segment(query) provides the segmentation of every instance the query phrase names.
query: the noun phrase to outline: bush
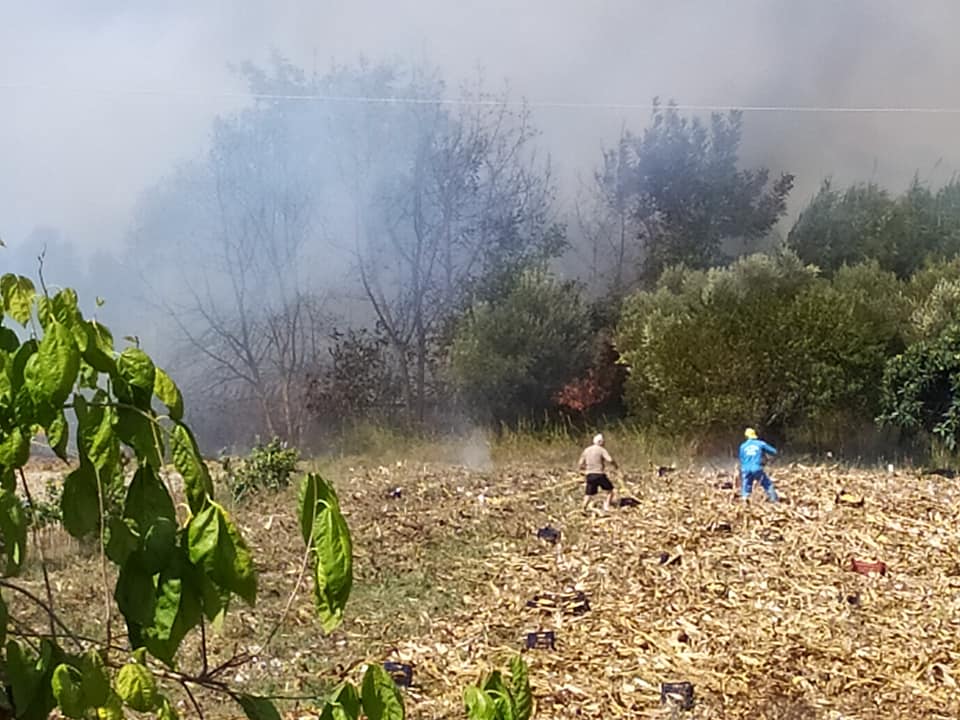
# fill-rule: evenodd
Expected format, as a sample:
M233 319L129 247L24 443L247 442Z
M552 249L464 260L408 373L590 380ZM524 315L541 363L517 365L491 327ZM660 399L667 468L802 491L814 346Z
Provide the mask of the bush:
M554 393L584 370L588 362L592 331L588 312L582 301L576 284L557 281L544 272L529 272L518 276L504 296L494 301L475 303L457 326L451 349L451 373L454 386L472 413L487 421L511 421L525 414L538 414L552 406Z
M827 417L841 429L846 416L873 418L879 408L879 386L886 359L901 349L908 308L897 278L874 263L841 269L831 281L818 277L816 269L789 253L775 257L754 255L724 268L704 272L674 269L664 275L655 291L638 293L627 300L617 339L618 350L631 369L626 385L628 406L636 418L670 431L688 434L729 432L730 427L755 423L778 430L796 429L811 424L822 425Z
M228 460L224 462L224 469L228 486L233 498L238 501L253 493L265 490L276 491L289 487L291 475L295 472L300 456L299 451L295 448L288 447L286 442L275 437L266 444L259 443L254 446L247 457L233 463Z

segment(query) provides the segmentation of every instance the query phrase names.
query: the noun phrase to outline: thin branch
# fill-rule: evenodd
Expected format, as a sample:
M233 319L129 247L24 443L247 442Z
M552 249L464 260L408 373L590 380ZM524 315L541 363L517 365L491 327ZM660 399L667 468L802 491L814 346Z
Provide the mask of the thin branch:
M21 586L4 579L0 578L0 586L21 594L29 599L46 612L52 623L56 623L67 636L81 648L83 648L83 643L61 619L56 614L52 607L45 602L30 591Z
M97 484L100 527L98 535L101 565L101 578L104 594L104 609L106 633L106 640L104 654L104 662L106 662L112 638L112 600L109 588L104 538L105 530L105 508L102 484L99 471L97 474Z
M51 636L55 641L57 636L53 613L54 603L52 589L49 578L43 546L38 534L35 523L31 522L31 532L40 560L41 567L48 604L50 609L50 626ZM23 486L27 501L31 509L31 513L35 512L36 508L22 467L18 469Z
M196 712L199 720L203 720L204 716L203 711L189 687L188 683L185 681L180 681L180 684L184 689Z

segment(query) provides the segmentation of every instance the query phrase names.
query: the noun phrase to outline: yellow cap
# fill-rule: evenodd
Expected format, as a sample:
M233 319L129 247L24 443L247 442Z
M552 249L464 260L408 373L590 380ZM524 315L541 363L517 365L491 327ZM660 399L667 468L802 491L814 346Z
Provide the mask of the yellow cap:
M752 428L746 428L744 434L746 438L751 439L757 439L757 432Z

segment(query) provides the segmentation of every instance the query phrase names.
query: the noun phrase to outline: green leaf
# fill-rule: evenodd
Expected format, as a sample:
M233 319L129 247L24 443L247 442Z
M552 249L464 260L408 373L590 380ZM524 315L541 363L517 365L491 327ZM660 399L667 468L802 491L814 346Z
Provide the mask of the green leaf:
M160 572L168 566L176 548L177 528L175 523L165 518L157 518L153 524L149 526L143 538L142 564L148 572L155 573Z
M107 526L107 541L105 547L106 555L111 561L119 566L125 565L129 556L139 548L140 540L131 527L135 522L116 517L110 517Z
M368 665L363 677L361 693L362 706L365 714L369 720L403 720L405 714L402 697L392 677L380 665Z
M529 679L528 667L524 660L519 655L515 655L509 660L510 674L510 690L515 701L516 706L517 720L529 720L533 712L533 699Z
M63 410L59 409L53 421L46 429L46 435L48 443L56 455L61 459L65 461L68 459L67 448L69 437L69 427Z
M281 720L281 716L271 701L265 698L242 694L238 694L233 697L240 705L244 712L248 720Z
M98 720L126 720L125 715L123 711L121 699L115 694L111 693L106 703L97 708L97 712Z
M9 468L18 468L23 466L28 461L30 453L30 436L19 427L13 427L0 441L0 465Z
M464 692L464 701L468 716L472 720L497 720L497 706L487 693L479 688L474 686L467 686Z
M152 575L141 568L132 556L122 568L118 576L114 594L117 604L129 627L134 626L138 629L152 624L154 618L156 589Z
M84 653L81 657L80 665L81 675L81 688L86 706L101 706L107 702L111 693L110 679L101 656L94 648Z
M119 440L115 431L117 416L115 408L89 404L78 395L74 395L74 405L78 423L77 434L77 443L81 458L87 458L101 474L112 475L119 462Z
M124 350L120 355L117 361L117 369L120 376L130 388L132 397L130 398L134 404L142 409L150 409L150 402L154 391L155 379L155 367L149 356L141 349L133 347Z
M93 321L85 321L76 334L83 333L85 339L77 344L81 347L83 359L98 372L114 374L117 370L116 363L113 358L113 340L108 328Z
M5 674L7 683L12 689L12 695L18 718L26 720L45 720L56 705L51 680L53 670L63 659L63 653L44 638L40 643L40 655L36 656L15 641L8 641Z
M85 703L80 683L80 674L78 670L66 664L60 664L54 670L51 683L54 696L58 705L64 714L72 718L83 718L85 711L88 707Z
M179 720L179 716L174 706L169 701L167 698L163 698L161 704L159 711L157 713L157 720Z
M4 550L7 559L5 575L17 575L25 559L27 535L27 519L19 500L13 491L5 488L0 490L0 532L2 532Z
M299 510L302 533L306 544L313 550L314 570L314 595L315 603L324 631L329 633L342 622L343 614L352 586L352 543L348 526L340 510L337 496L333 489L320 475L311 473L304 478L300 489Z
M214 505L210 504L202 511L191 519L188 528L188 539L189 557L191 562L198 565L203 565L207 563L207 558L212 558L218 543L220 527L218 514Z
M193 435L186 426L177 422L171 434L171 450L175 467L183 478L185 490L190 508L193 513L198 513L203 507L208 497L213 498L213 486L209 471L203 460Z
M36 404L55 408L62 406L76 382L80 361L80 355L71 331L58 322L50 326L40 342L36 353L32 355L25 365L24 380Z
M169 493L154 469L148 466L141 466L135 473L127 492L123 513L124 517L134 521L141 534L146 534L155 521L160 518L176 523L176 515L174 505Z
M100 501L96 474L94 469L89 463L81 462L80 466L65 478L60 502L63 526L72 535L77 538L82 538L96 531L100 525Z
M156 710L159 705L159 695L153 675L147 667L138 663L128 663L121 668L117 675L116 686L117 693L124 703L138 712L148 712Z
M361 701L360 696L355 686L348 682L343 682L327 700L321 713L320 720L358 720L361 716Z
M173 660L185 635L200 622L202 614L201 595L199 588L201 573L190 565L182 549L160 576L152 624L144 630L145 645L153 655L169 665L173 666Z
M119 439L133 449L141 465L146 464L158 469L162 466L163 449L160 428L152 411L120 407L117 411L117 419L116 432Z
M182 419L183 413L183 399L179 388L164 370L156 367L156 372L154 386L154 393L161 402L167 407L169 415L172 420L178 421Z
M2 295L5 312L16 321L25 327L31 316L32 304L36 294L34 284L27 278L6 273L0 280L0 291Z
M20 344L19 338L13 330L5 327L0 327L0 350L4 351L11 354L15 353Z
M220 506L212 503L192 519L188 528L188 542L190 561L195 564L202 565L209 576L217 585L238 595L253 606L256 596L256 577L250 552L234 523Z

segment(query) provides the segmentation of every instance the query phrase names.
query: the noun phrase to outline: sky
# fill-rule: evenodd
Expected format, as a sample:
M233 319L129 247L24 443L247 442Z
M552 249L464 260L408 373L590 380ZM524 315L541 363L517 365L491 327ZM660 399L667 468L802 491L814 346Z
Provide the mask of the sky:
M573 194L578 178L589 178L603 147L615 141L622 127L642 130L654 95L693 105L960 108L960 46L955 41L960 5L952 0L723 0L514 0L339 0L167 0L160 2L105 0L0 0L0 237L13 247L38 231L63 238L83 257L97 251L112 253L122 246L138 198L182 162L203 152L214 116L244 105L243 86L231 68L245 61L262 62L277 51L309 70L358 58L425 60L440 66L452 87L481 69L490 88L508 83L512 97L528 99L565 193ZM827 175L841 182L874 179L900 190L914 176L938 185L960 168L959 114L749 112L746 117L743 159L798 175L790 208L794 215ZM544 102L587 107L535 107ZM595 107L604 104L641 106L633 109Z

